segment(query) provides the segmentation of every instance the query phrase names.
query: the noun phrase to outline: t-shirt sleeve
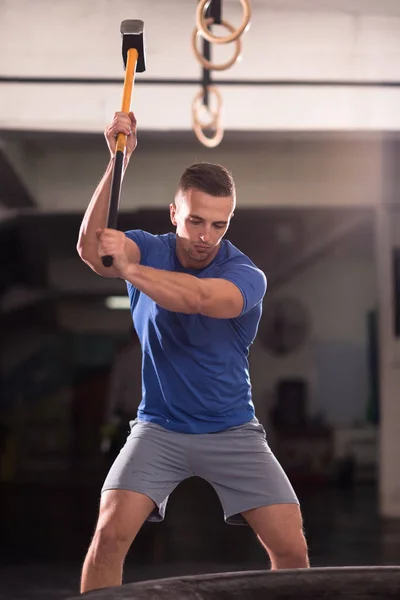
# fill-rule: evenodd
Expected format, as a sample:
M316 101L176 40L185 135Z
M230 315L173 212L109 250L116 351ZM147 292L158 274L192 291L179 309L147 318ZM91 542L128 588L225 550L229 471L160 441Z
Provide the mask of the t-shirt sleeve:
M249 312L259 304L263 299L267 289L267 280L265 274L259 269L253 265L244 263L241 263L236 265L232 266L221 272L220 277L233 283L238 287L242 294L244 302L243 308L241 316Z
M136 243L139 248L141 257L140 260L140 264L146 265L148 260L151 249L152 235L140 229L132 230L125 231L125 235L129 238Z

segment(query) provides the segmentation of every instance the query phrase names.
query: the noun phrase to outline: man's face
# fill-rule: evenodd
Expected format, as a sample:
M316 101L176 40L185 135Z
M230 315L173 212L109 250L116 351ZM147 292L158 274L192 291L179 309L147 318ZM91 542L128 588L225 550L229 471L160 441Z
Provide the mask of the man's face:
M170 205L171 221L176 228L178 257L185 262L184 266L190 266L201 268L210 263L216 254L221 240L227 231L233 212L234 204L232 197L214 197L195 189L190 189L185 192L178 192L176 203Z

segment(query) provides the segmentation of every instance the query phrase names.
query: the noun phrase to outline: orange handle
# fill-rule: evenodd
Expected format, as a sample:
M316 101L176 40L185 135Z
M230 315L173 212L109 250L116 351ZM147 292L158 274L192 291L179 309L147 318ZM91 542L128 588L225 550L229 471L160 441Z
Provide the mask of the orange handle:
M128 49L124 85L121 112L129 113L131 104L132 93L138 58L138 51L134 48ZM117 139L116 151L125 151L126 143L126 134L120 133Z

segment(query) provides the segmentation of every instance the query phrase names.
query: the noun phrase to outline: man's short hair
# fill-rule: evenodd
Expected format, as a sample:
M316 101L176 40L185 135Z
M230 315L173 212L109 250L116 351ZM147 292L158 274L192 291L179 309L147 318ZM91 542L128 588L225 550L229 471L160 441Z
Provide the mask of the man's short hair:
M194 164L186 168L180 179L178 190L185 192L190 189L196 189L214 197L231 197L235 200L236 193L235 188L235 184L231 173L224 167L218 164L202 162Z

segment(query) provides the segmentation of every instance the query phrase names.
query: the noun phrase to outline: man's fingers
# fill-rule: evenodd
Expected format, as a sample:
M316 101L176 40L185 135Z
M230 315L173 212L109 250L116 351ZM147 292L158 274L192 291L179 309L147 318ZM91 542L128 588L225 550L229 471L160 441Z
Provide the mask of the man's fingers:
M130 126L132 123L132 119L130 113L118 113L114 116L113 123L122 123Z
M116 137L117 137L119 133L122 133L126 135L130 135L132 130L130 126L123 124L116 124L111 128L110 133Z
M127 118L136 123L136 119L135 115L133 111L131 111L128 113L123 112L119 111L114 113L114 118Z
M99 229L96 231L104 234L104 237L121 237L121 231L111 228L106 228L108 227L101 229Z
M125 119L129 119L130 115L130 113L123 112L119 111L114 113L114 119L117 118Z
M105 255L110 255L119 254L124 251L125 235L119 231L108 228L103 229L97 229L96 232L97 239L99 240L99 246L98 250L100 256Z
M98 252L98 256L102 257L104 256L108 256L112 255L111 253L101 248L99 248Z
M119 127L127 126L130 130L136 128L136 124L137 124L136 118L133 112L129 112L131 113L116 113L113 120L112 125Z
M98 250L98 255L100 256L109 255L113 256L116 252L117 250L114 244L110 244L101 242L99 245Z
M112 148L114 148L114 144L119 134L127 135L127 137L132 136L133 141L131 145L134 144L135 146L136 136L136 119L134 114L132 111L128 113L116 112L112 121L106 129L105 133L108 141Z

